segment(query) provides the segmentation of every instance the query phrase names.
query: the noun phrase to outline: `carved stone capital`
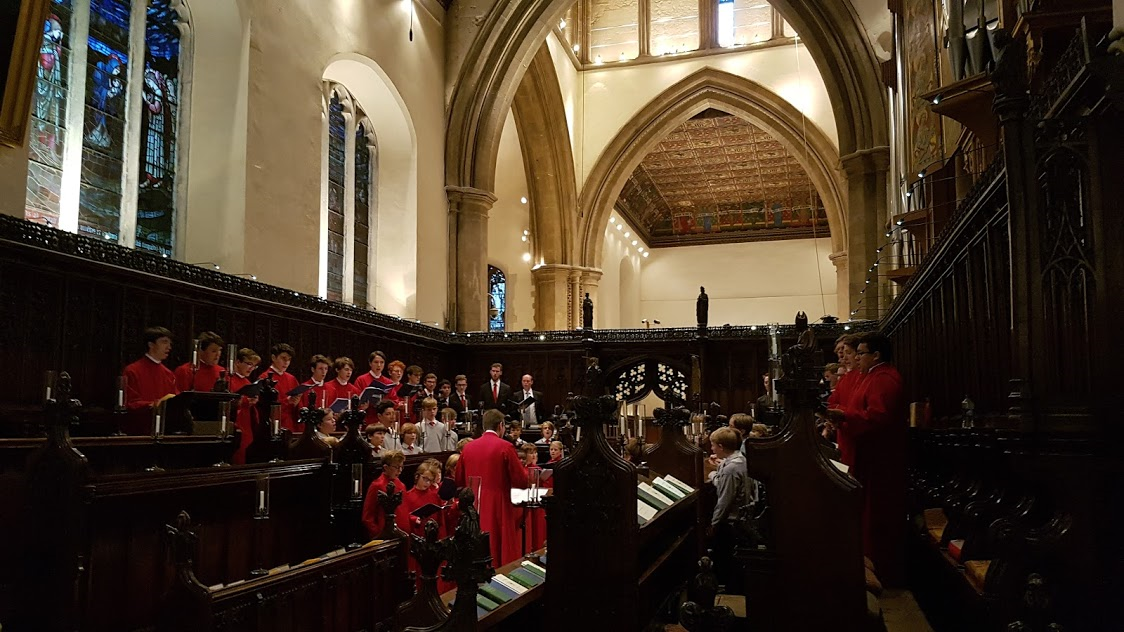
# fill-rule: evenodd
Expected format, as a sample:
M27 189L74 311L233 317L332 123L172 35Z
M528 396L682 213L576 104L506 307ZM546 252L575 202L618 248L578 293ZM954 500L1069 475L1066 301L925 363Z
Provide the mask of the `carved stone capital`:
M446 186L446 191L449 201L449 213L474 214L487 218L490 210L498 199L492 192L471 187Z
M890 155L890 148L885 145L856 151L840 157L840 168L849 179L887 171L889 167Z
M838 268L841 267L846 266L848 262L848 254L845 250L843 251L835 252L828 255L829 261Z

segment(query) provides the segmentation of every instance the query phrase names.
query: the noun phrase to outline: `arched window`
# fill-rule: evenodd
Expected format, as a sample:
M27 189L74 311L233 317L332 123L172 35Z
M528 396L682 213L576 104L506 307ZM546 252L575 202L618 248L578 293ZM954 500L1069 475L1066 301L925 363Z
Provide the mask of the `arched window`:
M187 38L186 7L178 0L51 0L51 12L47 19L38 63L36 92L32 104L28 188L24 215L27 219L171 256L175 249L178 157L176 143L182 109L180 86ZM132 63L143 61L140 85L130 85ZM145 20L132 20L134 3L145 14ZM72 33L87 33L86 42L73 42Z
M356 126L355 139L355 175L353 256L354 266L354 304L363 307L369 305L369 279L373 276L370 263L374 261L372 250L371 212L374 188L372 179L374 156L376 149L373 132L369 121L363 120Z
M346 121L339 89L334 89L328 107L328 238L327 300L343 301L344 271L344 247L347 156L346 147Z
M374 308L370 287L372 268L375 218L376 214L375 189L377 166L376 142L373 128L362 107L345 87L337 83L327 83L327 120L325 145L327 154L325 221L327 225L327 239L322 251L326 265L323 294L329 300L343 302L366 308Z
M496 267L489 265L488 270L489 294L489 331L504 331L506 323L506 276L503 271Z

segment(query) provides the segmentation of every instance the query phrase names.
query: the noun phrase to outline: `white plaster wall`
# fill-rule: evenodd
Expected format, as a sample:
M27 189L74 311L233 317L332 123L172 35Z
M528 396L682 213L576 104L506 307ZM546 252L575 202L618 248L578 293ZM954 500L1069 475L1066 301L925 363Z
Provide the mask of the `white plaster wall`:
M382 69L399 94L417 132L417 193L413 208L417 244L412 253L379 253L379 292L380 310L430 322L445 322L447 242L447 201L444 189L444 32L436 17L427 11L415 11L412 42L407 40L410 27L409 4L396 0L290 0L284 3L256 1L250 38L249 127L247 136L245 249L248 269L264 281L312 294L318 291L322 131L320 84L326 68L339 57L368 58ZM386 258L402 268L383 273Z
M821 238L654 249L642 268L640 288L640 310L643 318L661 319L662 326L694 326L697 322L695 309L699 286L705 286L709 297L709 322L710 326L758 324L773 322L791 322L796 312L803 310L813 322L825 313L836 314L836 276L834 267L827 258L831 251L829 238Z
M186 179L186 205L177 211L183 214L182 231L175 236L183 260L189 262L214 261L232 273L246 272L245 241L247 96L249 67L250 11L244 2L232 3L225 0L187 0L191 15L193 44L191 101L189 108L187 171L176 175Z
M884 61L891 57L892 47L892 15L888 9L886 0L849 0L857 15L879 60Z
M553 30L546 40L558 80L566 115L574 165L574 174L583 174L581 166L584 129L583 123L585 114L584 102L583 76L577 70L565 49L566 44L560 41Z
M641 328L640 319L649 317L643 310L640 302L641 294L642 269L650 259L645 259L640 253L639 248L646 248L646 244L639 241L632 227L615 213L615 222L607 225L604 232L605 240L602 264L602 275L598 287L598 299L595 305L595 326L599 328ZM614 224L622 224L622 229L617 229ZM630 243L634 240L638 241L637 247Z
M522 242L523 230L530 230L530 205L521 201L528 197L528 189L518 134L513 114L509 111L501 135L497 159L496 195L498 199L489 212L488 229L488 263L504 270L507 280L507 305L506 330L513 331L535 328L533 303L533 283L531 268L535 261L534 257L530 262L523 261L523 254L533 252L532 242Z
M28 153L25 136L25 142L23 146L14 148L0 145L0 214L24 217L27 186L28 168Z

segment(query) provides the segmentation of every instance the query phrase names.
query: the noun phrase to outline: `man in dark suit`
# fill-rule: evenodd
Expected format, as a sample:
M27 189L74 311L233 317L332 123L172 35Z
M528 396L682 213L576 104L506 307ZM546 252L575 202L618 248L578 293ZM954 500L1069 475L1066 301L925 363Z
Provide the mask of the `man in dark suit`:
M473 400L471 396L467 394L467 379L465 375L456 375L453 381L454 385L454 390L450 395L448 405L456 411L459 415L470 409L474 409L479 400Z
M516 402L522 402L531 397L535 401L522 408L522 424L524 428L540 425L549 414L549 409L543 401L542 391L533 390L533 377L529 374L524 374L521 379L522 390L515 392L512 399Z
M512 397L512 391L511 387L501 381L502 373L502 364L498 363L492 363L490 370L490 375L491 379L480 387L478 400L484 403L483 410L498 409L505 410L508 406L508 402Z

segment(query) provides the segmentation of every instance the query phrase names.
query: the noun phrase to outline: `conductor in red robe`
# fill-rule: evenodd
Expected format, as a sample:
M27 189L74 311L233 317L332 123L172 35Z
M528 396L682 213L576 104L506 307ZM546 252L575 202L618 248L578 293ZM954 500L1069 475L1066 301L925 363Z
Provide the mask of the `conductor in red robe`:
M512 444L502 438L505 430L503 413L495 409L486 412L483 417L484 434L463 447L456 473L457 488L467 487L469 478L478 477L482 480L476 502L482 531L489 532L493 567L499 567L518 559L521 554L521 544L517 527L523 511L511 503L510 489L527 487L527 473Z
M188 361L174 370L179 391L184 392L188 391L211 392L223 371L220 361L224 344L222 338L213 332L207 331L199 334L197 338L197 356L194 363Z
M853 451L850 473L862 484L864 504L862 518L864 554L873 561L876 573L886 586L900 586L904 580L904 557L907 435L908 419L901 375L892 364L892 348L889 339L881 333L873 332L858 337L855 354L857 366L862 375L861 380L856 380L847 401L839 408L830 409L829 414L837 427L837 433L849 442Z
M171 332L164 327L152 327L145 330L144 335L146 346L146 354L124 368L123 375L125 382L124 406L128 410L122 430L127 434L148 434L152 433L153 411L163 400L179 393L174 373L163 364L171 351L172 341Z

